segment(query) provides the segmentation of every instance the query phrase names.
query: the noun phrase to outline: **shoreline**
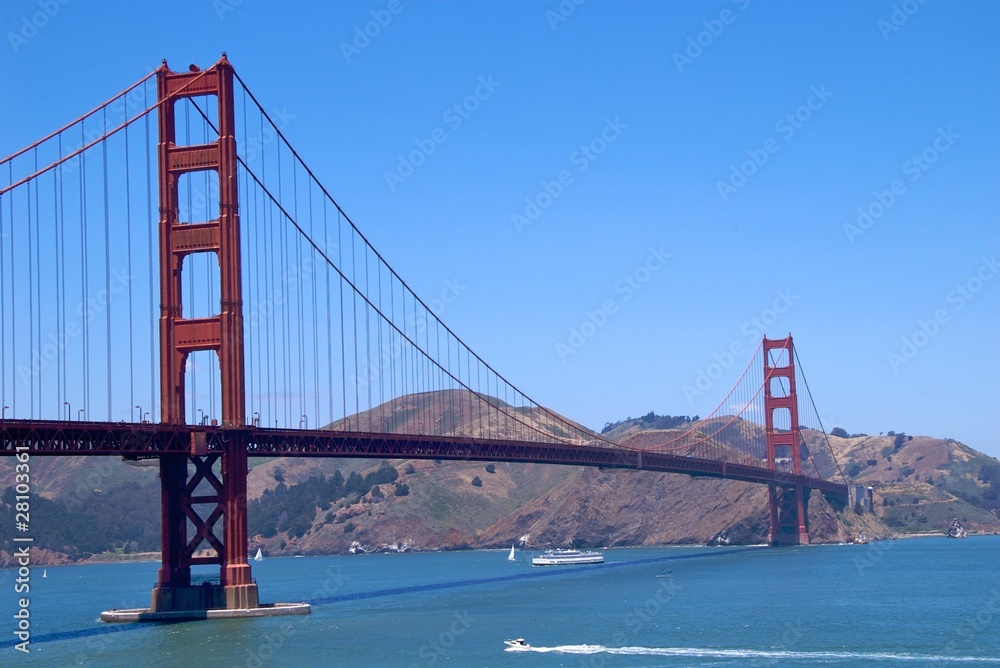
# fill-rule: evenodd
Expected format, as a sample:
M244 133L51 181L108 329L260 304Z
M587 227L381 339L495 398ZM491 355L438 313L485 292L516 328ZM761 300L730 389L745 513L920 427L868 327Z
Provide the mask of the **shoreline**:
M33 562L33 568L62 566L119 563L159 563L161 556L159 552L140 552L127 555L112 555L106 553L75 561ZM408 550L404 552L374 552L365 554L399 554L465 551L502 552L509 550L509 547L483 547L460 550L447 550L440 548L421 550ZM607 546L593 549L648 549L718 547L720 546L690 544L679 544ZM902 533L874 540L900 540L948 537L945 532L928 532L926 533ZM278 554L270 555L269 558L360 556L348 553L332 553L328 554ZM987 536L999 536L1000 532L976 532L968 534L968 538ZM830 541L831 542L816 542L804 547L850 544ZM749 545L729 545L720 547L766 547L766 544L751 544ZM519 548L519 552L546 549L545 548ZM10 566L0 566L0 570L5 570Z

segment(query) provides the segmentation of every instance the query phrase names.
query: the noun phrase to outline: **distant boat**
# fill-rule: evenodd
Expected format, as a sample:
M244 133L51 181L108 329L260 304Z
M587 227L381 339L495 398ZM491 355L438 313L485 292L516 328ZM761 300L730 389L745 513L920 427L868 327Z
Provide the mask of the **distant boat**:
M259 547L256 553L253 558L254 561L261 561L265 558L263 558L261 547L260 549Z
M504 643L508 648L516 650L525 650L530 649L530 645L526 643L523 638L519 638L511 640L505 640Z
M604 563L604 557L602 553L594 551L583 551L575 550L558 549L544 551L539 557L532 558L532 566L569 565L598 564Z
M514 561L516 560L515 553L515 549L513 544L512 546L508 557L508 561Z
M43 568L42 578L47 578L47 571L44 569Z
M946 536L950 538L966 538L968 535L968 531L956 517L949 527Z

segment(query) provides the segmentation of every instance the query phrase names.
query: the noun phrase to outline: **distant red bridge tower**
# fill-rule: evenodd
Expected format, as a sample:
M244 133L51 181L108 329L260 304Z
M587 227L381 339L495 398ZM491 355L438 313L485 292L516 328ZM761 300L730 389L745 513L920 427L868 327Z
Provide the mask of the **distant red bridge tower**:
M774 470L786 470L798 477L802 476L801 463L801 437L797 401L793 342L791 335L784 339L769 340L765 338L763 342L766 444L767 467ZM809 544L807 513L809 489L798 483L771 483L769 487L770 527L770 544L775 545Z

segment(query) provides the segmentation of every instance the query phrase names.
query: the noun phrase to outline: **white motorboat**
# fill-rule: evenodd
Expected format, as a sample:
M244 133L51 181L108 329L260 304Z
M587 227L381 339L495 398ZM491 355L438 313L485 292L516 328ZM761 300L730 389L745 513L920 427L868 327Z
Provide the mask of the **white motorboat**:
M594 551L585 551L561 549L544 551L540 556L532 558L532 566L569 565L599 564L604 563L604 557L602 553Z
M523 650L530 649L530 645L526 643L523 638L519 638L511 640L505 640L504 643L509 649L519 650Z

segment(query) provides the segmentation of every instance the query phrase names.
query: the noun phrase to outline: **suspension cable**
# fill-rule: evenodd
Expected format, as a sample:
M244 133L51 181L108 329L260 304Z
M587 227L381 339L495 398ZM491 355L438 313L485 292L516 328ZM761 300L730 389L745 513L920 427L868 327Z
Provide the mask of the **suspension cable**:
M827 435L826 430L818 411L801 364L796 348L793 345L793 352L795 360L807 390L807 394L818 422L829 452L833 460L842 479L847 483L847 477L845 476ZM816 467L818 477L822 477L819 471L814 461L814 467Z

